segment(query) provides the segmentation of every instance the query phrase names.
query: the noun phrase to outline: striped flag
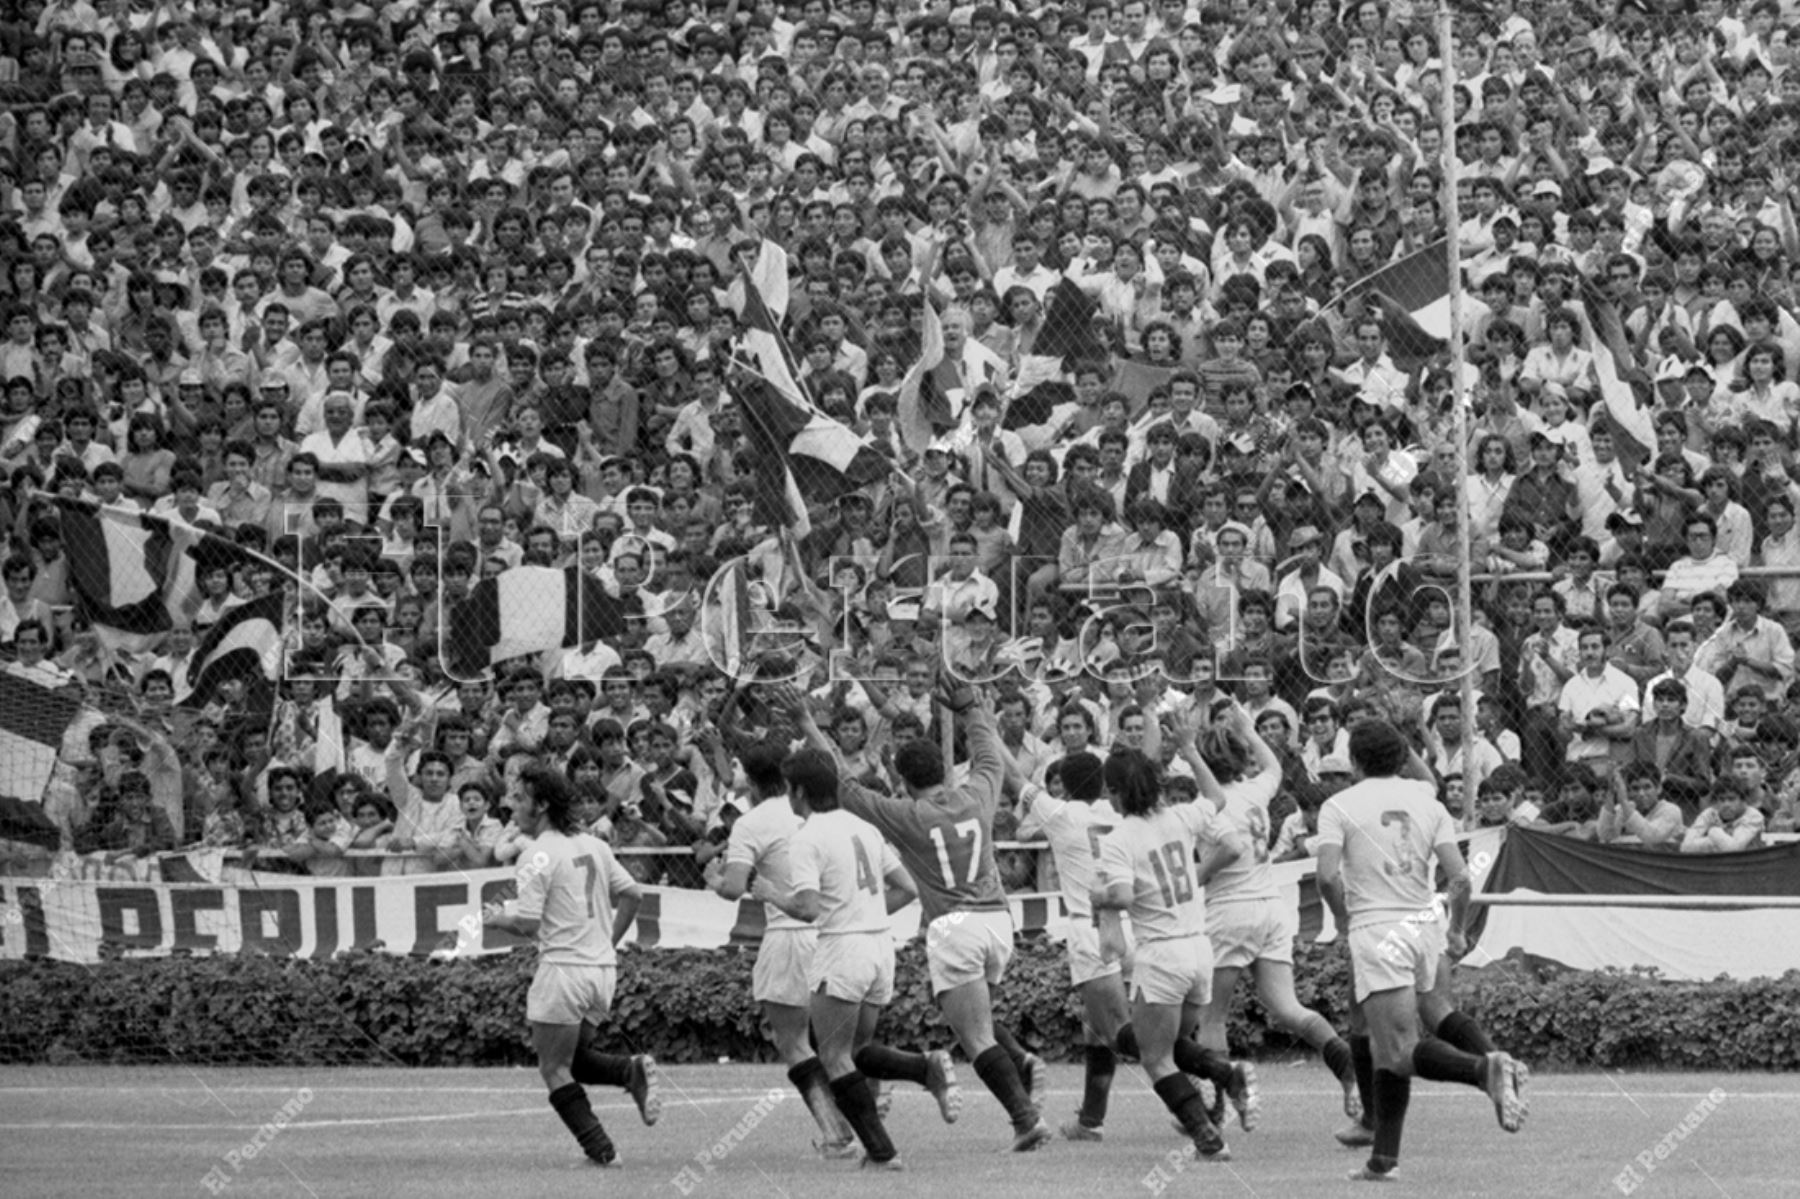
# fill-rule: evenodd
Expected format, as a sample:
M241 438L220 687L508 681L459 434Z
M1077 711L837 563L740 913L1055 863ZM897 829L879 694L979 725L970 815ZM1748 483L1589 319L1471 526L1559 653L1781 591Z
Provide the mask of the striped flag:
M727 294L729 305L734 313L744 317L748 296L753 293L759 296L762 303L777 322L786 318L790 293L789 258L784 249L772 241L765 239L759 244L756 261L749 268L747 278L742 272L729 283Z
M444 636L443 655L457 674L468 678L509 659L622 635L626 629L624 606L596 579L573 567L564 569L529 565L516 567L475 583L467 597L453 608Z
M284 593L275 590L227 610L197 646L187 672L191 689L190 704L198 705L208 703L220 682L226 679L247 677L264 683L279 678L286 603Z
M801 387L790 349L760 295L752 288L746 291L742 348L760 377L740 389L746 437L755 453L763 522L786 531L797 541L811 532L808 504L829 502L862 486L887 477L889 462L848 426L819 412Z
M1654 401L1651 379L1639 366L1616 304L1590 283L1583 286L1583 301L1592 335L1589 348L1593 356L1602 404L1598 414L1602 426L1612 429L1617 456L1628 473L1655 457L1656 438L1651 413Z
M1391 356L1397 367L1408 372L1443 350L1451 331L1449 291L1449 242L1437 241L1352 283L1332 304L1359 297L1378 302Z
M0 795L40 802L57 761L64 735L81 710L79 694L72 688L52 689L9 671L0 671Z
M812 400L800 380L798 364L785 337L780 330L778 319L755 286L746 286L742 316L743 331L740 337L741 350L755 370L781 392L810 410L815 409Z
M745 677L746 650L755 629L746 560L738 556L719 574L719 593L718 654L712 655L715 662L722 659L727 676L734 679Z
M81 610L104 646L115 651L142 652L153 648L179 615L184 615L196 595L195 562L189 552L210 537L194 527L128 509L59 497L57 502L70 585Z
M941 427L947 428L951 423L947 406L943 405L937 386L933 386L930 396L936 411L927 411L926 376L940 365L944 352L942 323L928 296L923 296L922 341L920 354L902 380L896 403L897 413L896 422L903 439L913 451L923 451Z
M798 542L812 530L807 505L828 503L843 495L885 478L890 472L890 461L844 424L814 412L782 394L766 381L753 379L739 389L746 435L755 457L764 522L787 531Z

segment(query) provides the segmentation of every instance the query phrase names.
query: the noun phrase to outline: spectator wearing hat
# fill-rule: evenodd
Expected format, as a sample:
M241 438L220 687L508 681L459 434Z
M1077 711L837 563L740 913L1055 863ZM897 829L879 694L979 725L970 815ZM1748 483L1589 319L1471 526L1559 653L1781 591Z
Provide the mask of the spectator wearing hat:
M1342 602L1350 591L1343 579L1323 565L1324 536L1316 526L1304 525L1296 528L1290 533L1285 547L1289 555L1280 565L1293 567L1279 578L1275 594L1275 628L1282 631L1295 629L1315 587L1328 587Z

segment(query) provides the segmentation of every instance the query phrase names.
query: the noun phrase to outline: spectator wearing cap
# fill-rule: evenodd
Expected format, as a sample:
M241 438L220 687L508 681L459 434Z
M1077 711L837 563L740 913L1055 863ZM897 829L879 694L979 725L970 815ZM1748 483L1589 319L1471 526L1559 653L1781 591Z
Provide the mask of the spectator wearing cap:
M1763 614L1766 592L1761 580L1738 578L1724 590L1732 614L1696 652L1696 666L1718 677L1727 694L1735 695L1742 687L1755 686L1771 701L1780 702L1795 677L1795 649L1783 625Z
M1342 578L1323 565L1324 536L1316 526L1304 525L1296 528L1289 534L1285 548L1290 556L1279 565L1293 567L1279 578L1275 594L1275 628L1285 632L1295 628L1314 588L1327 587L1342 601L1348 596L1349 588Z

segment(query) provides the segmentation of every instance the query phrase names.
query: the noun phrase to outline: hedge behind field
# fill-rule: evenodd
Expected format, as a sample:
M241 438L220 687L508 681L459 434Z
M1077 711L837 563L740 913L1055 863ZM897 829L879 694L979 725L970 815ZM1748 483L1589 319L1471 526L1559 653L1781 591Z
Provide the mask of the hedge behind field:
M446 963L372 953L317 961L251 956L153 959L84 966L46 962L0 964L0 1063L496 1066L533 1063L522 1013L535 957L520 953ZM1637 974L1563 972L1539 976L1512 963L1458 974L1461 1005L1480 1019L1498 1044L1534 1064L1559 1068L1800 1069L1800 975L1743 982L1672 983ZM673 1062L772 1060L749 992L754 950L625 951L612 1028L617 1045ZM999 1017L1046 1057L1069 1060L1080 1042L1080 1019L1060 947L1039 941L1022 944L998 994ZM895 1000L882 1020L882 1039L907 1047L945 1046L950 1040L930 1000L922 948L916 941L900 952ZM1306 947L1296 957L1299 998L1343 1028L1348 965L1341 947ZM1293 1052L1295 1040L1267 1026L1244 985L1231 1024L1233 1051L1259 1057Z

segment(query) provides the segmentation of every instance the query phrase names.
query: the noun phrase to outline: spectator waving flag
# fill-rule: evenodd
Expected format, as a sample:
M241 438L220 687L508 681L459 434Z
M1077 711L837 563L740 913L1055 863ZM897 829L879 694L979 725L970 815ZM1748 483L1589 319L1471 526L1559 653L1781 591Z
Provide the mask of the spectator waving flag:
M753 451L762 511L759 517L764 523L787 530L797 542L811 531L808 505L829 503L843 495L886 477L891 465L874 447L840 422L816 413L778 390L768 379L753 379L739 388L746 436Z
M0 670L0 795L33 801L41 800L52 774L65 733L74 722L82 705L76 688L52 689L19 674Z
M474 677L494 664L530 654L619 637L626 631L624 607L597 579L574 567L564 569L524 564L475 583L466 598L453 608L443 643L451 668L460 677Z
M187 524L126 509L79 500L57 498L69 588L102 644L115 651L142 652L155 646L195 594L195 563L189 552L209 538L207 534Z
M280 671L286 600L282 591L271 591L228 610L207 632L193 654L187 671L191 691L190 704L208 703L221 681L231 678L244 678L259 684L277 680Z
M789 258L785 251L774 242L765 239L756 245L756 257L748 267L748 274L741 273L730 283L727 294L731 310L744 317L748 296L755 294L776 323L786 318L789 300Z

